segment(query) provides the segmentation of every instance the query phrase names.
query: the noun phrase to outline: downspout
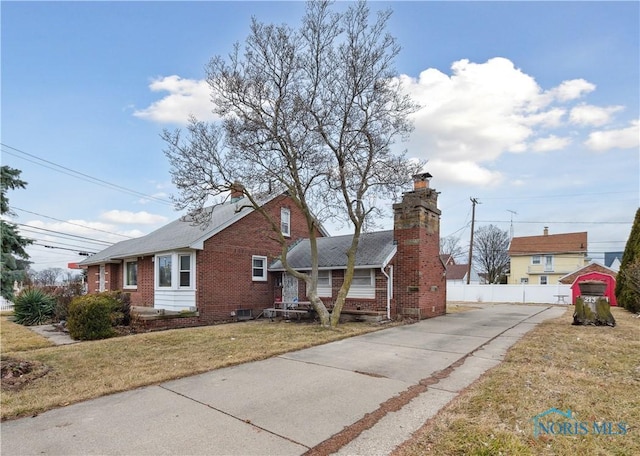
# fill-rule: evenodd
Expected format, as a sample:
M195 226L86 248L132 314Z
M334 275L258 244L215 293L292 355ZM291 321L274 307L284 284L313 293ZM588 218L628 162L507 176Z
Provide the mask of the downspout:
M389 275L385 270L386 265L381 266L381 271L387 279L387 297L386 299L387 303L386 307L387 311L387 320L391 320L390 313L390 305L391 298L393 291L393 279L392 281L393 273L393 265L389 265L390 271Z

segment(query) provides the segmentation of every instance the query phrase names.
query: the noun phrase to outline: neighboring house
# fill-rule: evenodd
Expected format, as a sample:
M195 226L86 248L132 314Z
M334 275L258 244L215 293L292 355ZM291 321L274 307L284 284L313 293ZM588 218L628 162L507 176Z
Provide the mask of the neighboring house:
M467 284L467 277L469 270L468 264L448 264L446 267L446 275L447 283L454 284ZM471 275L469 280L469 284L477 284L484 283L484 279L482 282L480 276L472 266L471 271Z
M446 266L444 267L449 267L450 265L454 265L456 264L455 259L451 254L440 254L440 256L441 262Z
M615 292L617 272L612 269L595 262L591 262L590 264L561 278L559 283L566 284L571 284L572 298L571 302L575 303L577 297L581 295L578 283L585 281L597 280L605 282L607 286L605 294L609 301L610 305L617 306Z
M604 265L609 268L617 272L619 271L623 255L623 252L605 252L604 257Z
M543 236L514 237L511 241L509 249L510 263L510 273L508 277L508 284L536 284L547 285L557 284L562 277L586 265L588 261L587 254L587 232L568 233L551 235L545 226Z
M211 208L211 222L205 229L192 225L188 219L181 218L141 238L120 242L84 260L80 266L88 269L89 293L111 290L123 290L130 293L132 305L168 311L185 312L189 314L173 326L200 325L232 320L241 312L251 311L254 317L280 300L306 300L305 284L286 274L279 260L281 247L261 214L244 205L244 201L233 197L230 202ZM394 205L394 230L362 234L357 256L353 283L345 304L345 310L377 312L392 317L410 315L424 318L445 314L446 298L445 268L439 256L439 234L440 212L437 208L437 192L428 186L429 173L414 176L414 190L404 193L402 201ZM275 218L280 218L282 232L291 242L287 260L301 271L310 269L308 232L304 218L287 195L278 195L261 206ZM323 237L326 233L320 231L318 240L320 264L319 289L321 299L331 308L342 282L346 265L346 252L352 236ZM167 319L164 326L171 326Z

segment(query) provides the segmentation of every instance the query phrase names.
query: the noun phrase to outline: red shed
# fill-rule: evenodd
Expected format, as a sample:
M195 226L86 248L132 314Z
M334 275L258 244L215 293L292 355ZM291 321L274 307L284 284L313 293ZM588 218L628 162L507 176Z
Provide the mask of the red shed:
M605 294L608 298L611 305L617 306L615 295L615 291L617 272L612 269L605 266L595 261L561 278L558 282L565 284L570 285L572 290L572 302L575 303L575 300L580 294L578 283L589 280L597 280L605 282L607 286Z
M605 282L607 285L605 295L609 300L610 306L617 306L616 298L615 295L616 279L613 275L602 272L595 271L587 272L580 275L574 280L571 286L572 292L572 302L575 303L576 298L581 295L578 283L589 280L596 280Z

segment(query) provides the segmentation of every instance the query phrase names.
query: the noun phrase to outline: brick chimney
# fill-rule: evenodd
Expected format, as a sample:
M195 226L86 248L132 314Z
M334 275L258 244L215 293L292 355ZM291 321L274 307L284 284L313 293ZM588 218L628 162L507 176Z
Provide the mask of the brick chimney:
M543 231L543 235L546 236L548 236L549 232L548 227L545 226Z
M429 187L429 180L432 176L428 173L413 175L414 191L404 192L402 201L393 205L394 215L394 237L397 244L397 249L394 278L394 293L399 315L416 315L418 308L421 319L446 314L446 286L445 267L440 259L439 253L440 245L439 232L441 211L437 207L438 192Z

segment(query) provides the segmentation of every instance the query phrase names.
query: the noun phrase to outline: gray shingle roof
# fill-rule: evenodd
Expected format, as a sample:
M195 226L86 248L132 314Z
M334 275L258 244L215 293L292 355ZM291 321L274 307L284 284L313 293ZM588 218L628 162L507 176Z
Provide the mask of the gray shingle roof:
M392 258L396 251L394 241L393 230L368 233L363 233L360 238L356 258L355 268L376 267L382 267ZM346 268L346 253L352 241L352 235L318 238L318 260L320 269L341 269ZM288 263L296 270L309 270L311 266L311 255L309 239L304 239L292 247L287 254ZM270 266L269 271L281 271L285 269L279 259Z
M242 205L247 202L244 199L233 203L229 202L211 207L211 221L207 227L192 225L190 220L182 217L142 237L124 241L115 244L95 254L79 263L84 266L112 261L132 257L141 256L178 249L202 249L204 241L249 214L254 209Z

